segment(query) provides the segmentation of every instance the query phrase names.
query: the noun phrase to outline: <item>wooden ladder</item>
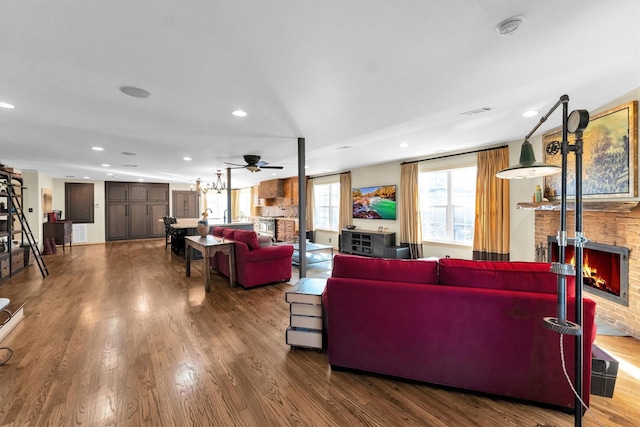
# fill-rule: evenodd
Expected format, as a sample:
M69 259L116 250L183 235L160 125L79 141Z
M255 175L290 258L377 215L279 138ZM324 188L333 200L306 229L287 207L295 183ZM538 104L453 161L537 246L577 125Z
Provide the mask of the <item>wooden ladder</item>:
M7 187L11 202L12 208L15 209L22 227L22 231L26 236L33 256L37 263L43 278L45 278L49 273L37 243L36 242L21 205L19 198L15 192L13 183L9 181ZM19 187L23 189L26 187Z

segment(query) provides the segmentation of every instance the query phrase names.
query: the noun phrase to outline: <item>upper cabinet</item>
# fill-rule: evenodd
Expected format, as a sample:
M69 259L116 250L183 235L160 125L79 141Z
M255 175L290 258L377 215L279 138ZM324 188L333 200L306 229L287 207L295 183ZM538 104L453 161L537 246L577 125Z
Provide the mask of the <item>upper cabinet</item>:
M273 180L264 181L260 182L259 189L259 198L264 199L271 199L285 196L284 195L284 179L271 179Z
M299 182L297 176L284 179L277 179L265 181L262 181L259 186L258 197L264 200L259 204L264 206L279 205L288 205L297 206L299 203L298 197L299 187Z

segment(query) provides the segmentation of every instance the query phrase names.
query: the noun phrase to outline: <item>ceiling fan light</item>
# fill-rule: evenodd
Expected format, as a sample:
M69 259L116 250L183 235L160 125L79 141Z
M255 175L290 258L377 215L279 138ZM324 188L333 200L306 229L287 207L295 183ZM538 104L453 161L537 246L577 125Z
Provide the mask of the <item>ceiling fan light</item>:
M257 172L261 170L260 167L259 167L255 165L248 165L244 167L251 172Z

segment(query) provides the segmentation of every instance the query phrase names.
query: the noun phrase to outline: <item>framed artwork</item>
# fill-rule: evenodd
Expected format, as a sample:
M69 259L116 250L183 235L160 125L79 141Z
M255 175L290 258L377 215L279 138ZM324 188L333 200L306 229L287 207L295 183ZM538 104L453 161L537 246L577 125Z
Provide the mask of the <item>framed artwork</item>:
M47 213L51 211L52 209L52 189L44 188L41 189L42 205L43 219L47 219Z
M637 126L638 120L637 112L638 102L633 101L590 117L589 123L583 134L583 199L614 198L629 198L637 196L638 132ZM546 148L552 141L562 141L561 129L556 129L543 135L542 143L545 163L561 166L561 153L550 154ZM559 198L561 194L561 173L545 177L544 184L544 196L551 200ZM567 187L567 197L575 196L575 155L570 152L568 156ZM569 144L575 144L575 135L569 134Z

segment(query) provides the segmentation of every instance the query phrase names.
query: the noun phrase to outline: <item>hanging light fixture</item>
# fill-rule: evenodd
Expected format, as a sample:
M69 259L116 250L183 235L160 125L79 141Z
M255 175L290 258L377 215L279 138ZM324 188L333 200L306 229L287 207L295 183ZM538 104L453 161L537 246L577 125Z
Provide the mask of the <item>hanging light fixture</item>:
M206 194L210 191L214 191L220 195L226 188L226 183L222 180L221 175L222 177L221 170L217 170L215 183L207 183L206 185L202 185L200 179L196 180L196 192L199 194Z
M219 194L226 189L226 184L222 181L221 174L221 170L217 170L217 176L216 181L214 185L210 187L210 190L216 191Z

